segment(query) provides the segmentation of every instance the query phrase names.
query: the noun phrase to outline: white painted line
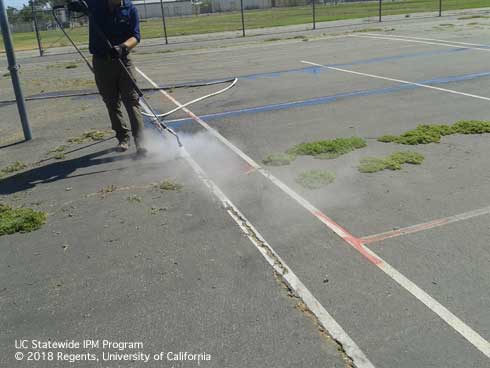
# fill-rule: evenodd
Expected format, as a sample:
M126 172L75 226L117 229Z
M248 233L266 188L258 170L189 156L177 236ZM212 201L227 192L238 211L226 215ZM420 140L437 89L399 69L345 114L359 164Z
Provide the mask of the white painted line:
M464 45L481 47L485 48L489 48L490 46L490 45L462 42L450 40L446 40L430 38L419 37L409 36L400 35L389 33L391 34L364 33L366 34L365 35L375 36L390 37L401 38L418 40L431 41L442 42L440 43L457 44Z
M364 245L361 240L357 238L339 225L308 201L262 167L217 131L211 127L187 108L182 109L193 119L255 169L303 207L335 233L372 263L377 266L397 283L425 305L487 357L490 358L490 343L481 336L431 296L424 291L381 258L373 251ZM183 105L164 90L159 90L164 96L178 106ZM135 69L148 81L156 87L158 85L137 68Z
M349 37L365 38L374 39L378 39L403 42L414 43L433 45L444 46L454 48L464 48L468 49L475 50L490 52L490 49L486 48L482 48L476 47L465 46L461 44L456 44L436 42L425 41L413 39L404 38L400 38L388 36L371 36L367 34L365 35L349 35Z
M419 232L465 220L471 219L477 217L490 214L490 206L483 208L439 219L394 230L363 237L361 239L364 244L370 244L382 241L388 239L405 235Z
M323 328L337 341L341 343L343 348L346 353L353 361L356 367L363 368L375 368L359 347L345 331L335 320L289 267L280 257L265 239L225 194L208 176L195 160L191 156L184 147L181 147L182 156L191 167L199 178L220 201L228 213L276 272L278 273L315 316ZM159 86L156 84L137 68L136 70L148 81L157 88ZM143 105L147 112L150 112L148 108ZM163 90L159 90L163 93L166 94Z
M333 70L372 78L385 80L393 82L415 86L421 87L444 92L478 99L488 101L490 101L490 98L488 97L472 94L467 93L454 90L437 87L426 84L391 78L378 75L371 74L359 72L351 70L333 67L312 62L304 60L300 62L307 64Z

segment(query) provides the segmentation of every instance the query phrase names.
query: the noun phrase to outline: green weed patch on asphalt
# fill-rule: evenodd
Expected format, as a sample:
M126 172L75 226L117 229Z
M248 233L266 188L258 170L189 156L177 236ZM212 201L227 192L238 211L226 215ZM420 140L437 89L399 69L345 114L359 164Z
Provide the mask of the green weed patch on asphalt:
M66 158L65 152L68 147L69 146L64 145L61 145L49 151L48 151L47 155L49 156L53 154L55 155L51 156L51 158L53 158L57 160L61 160L65 158Z
M310 170L302 173L296 178L296 182L305 188L310 189L318 189L322 187L326 186L332 183L335 179L335 174L329 171L314 170Z
M85 143L91 141L97 141L104 140L110 133L111 135L111 131L106 130L102 131L98 130L90 130L77 137L72 138L68 139L68 142L74 144L80 144Z
M351 137L349 138L339 138L332 140L327 140L303 143L295 146L287 151L287 154L292 155L309 155L324 159L332 159L348 153L357 149L363 148L367 146L366 142L364 139L357 137Z
M140 203L142 200L142 198L136 195L131 195L127 197L127 200L130 202L135 202Z
M112 184L103 188L98 192L102 194L102 195L115 192L117 190L117 186Z
M65 153L58 153L52 157L57 160L62 160L66 158L66 157Z
M47 214L43 212L37 211L27 208L19 208L15 209L10 206L0 203L0 236L5 235L21 232L20 233L32 232L40 228L47 220Z
M271 166L281 166L288 165L293 161L295 160L296 156L291 154L283 153L274 153L276 154L271 154L265 158L262 162L266 165Z
M420 125L415 129L408 131L399 136L389 135L385 135L378 138L378 141L386 143L390 142L407 145L413 145L435 143L439 143L442 137L445 136L455 134L481 134L490 133L490 121L468 120L461 120L452 125L428 124L424 125Z
M27 165L20 161L16 161L15 163L11 164L0 170L0 177L2 177L9 174L20 171L28 167L27 166Z
M160 190L167 191L180 191L183 187L183 185L172 180L165 180L160 183L159 183L158 187Z
M400 165L406 164L419 165L425 160L424 156L416 152L410 151L403 151L399 152L396 152L385 158L368 157L361 159L360 165L358 166L358 170L362 173L373 173L385 170L399 170L403 167Z

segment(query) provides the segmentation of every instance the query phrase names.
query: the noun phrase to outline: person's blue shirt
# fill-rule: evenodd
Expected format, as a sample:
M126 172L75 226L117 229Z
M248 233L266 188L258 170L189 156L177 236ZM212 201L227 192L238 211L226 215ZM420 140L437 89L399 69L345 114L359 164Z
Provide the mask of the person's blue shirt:
M118 45L124 42L133 36L139 41L141 40L138 11L130 0L122 0L122 5L116 8L111 13L107 0L86 0L88 6L93 16L92 20L95 21L112 45ZM99 37L95 28L91 21L89 25L89 50L92 55L103 56L109 54L109 46Z

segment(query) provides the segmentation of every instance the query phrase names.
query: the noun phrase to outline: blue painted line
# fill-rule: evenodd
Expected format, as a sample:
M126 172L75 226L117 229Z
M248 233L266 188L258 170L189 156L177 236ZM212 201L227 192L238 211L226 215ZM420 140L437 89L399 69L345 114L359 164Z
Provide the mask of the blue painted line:
M200 116L200 118L207 122L222 118L239 116L246 114L252 114L290 109L331 103L342 99L367 96L389 94L404 90L422 88L421 86L402 84L398 86L376 89L348 92L304 100L284 103L272 104L242 109L209 114ZM481 78L490 77L490 72L483 72L457 76L452 76L422 81L416 83L431 85L438 85L457 82L473 80ZM188 124L193 123L193 120L189 118L180 119L167 121L168 125L174 129L179 129Z

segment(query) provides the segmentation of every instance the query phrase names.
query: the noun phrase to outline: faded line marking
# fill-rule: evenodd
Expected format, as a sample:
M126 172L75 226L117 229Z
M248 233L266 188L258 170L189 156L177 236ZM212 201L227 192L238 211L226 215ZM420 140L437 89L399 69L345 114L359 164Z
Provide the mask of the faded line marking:
M228 213L273 268L285 281L290 287L303 301L325 330L337 341L341 344L348 357L352 359L356 367L363 368L375 368L363 352L347 333L335 320L280 257L265 239L231 201L217 185L210 179L204 171L185 149L181 148L185 159L193 169L196 174L211 191L221 202ZM179 102L163 90L159 90L163 95L178 106L183 106ZM153 85L158 86L153 81L140 70L136 68L137 72ZM255 170L257 165L250 165L250 168ZM186 107L182 110L190 113ZM196 115L192 114L197 119L199 119Z
M490 359L490 343L482 337L436 300L390 265L380 257L373 251L364 245L361 240L351 234L343 228L284 183L270 173L209 125L187 108L181 109L211 134L265 177L319 220L351 246L361 253L365 258L378 267L402 287L424 304L451 327L460 334L485 355ZM161 93L169 100L178 106L182 106L182 104L162 89ZM148 81L154 85L157 84L137 68L135 69Z
M436 42L425 41L413 39L384 36L380 36L358 35L350 35L350 37L362 38L377 39L395 41L424 44L433 45L444 46L454 48L461 48L462 45L446 43ZM467 49L482 51L490 51L490 49L488 48L465 46L463 46Z
M361 240L364 244L371 244L388 239L419 232L461 221L481 216L490 214L490 206L483 208L435 220L394 230L362 237Z
M368 77L372 78L385 80L398 83L426 88L439 91L478 99L488 101L490 101L490 98L488 97L472 94L467 93L454 90L437 87L425 84L392 78L371 74L359 72L351 70L334 67L329 66L316 63L308 61L303 60L300 62L307 64L321 67L342 72L347 73Z
M431 38L418 37L410 36L399 35L393 34L387 35L372 33L367 33L364 35L375 36L379 36L391 38L399 38L410 39L428 41L432 41L450 44L454 44L468 46L474 46L479 47L485 49L490 49L490 45L471 43L448 40L444 40Z

